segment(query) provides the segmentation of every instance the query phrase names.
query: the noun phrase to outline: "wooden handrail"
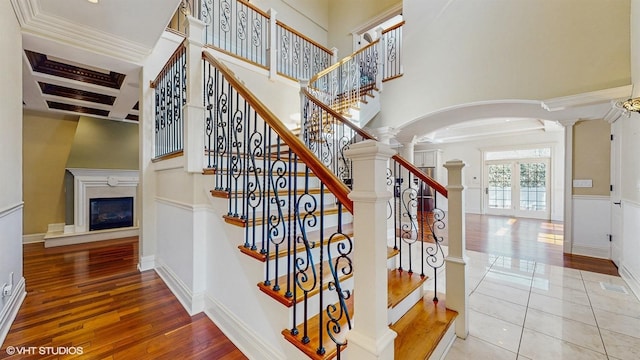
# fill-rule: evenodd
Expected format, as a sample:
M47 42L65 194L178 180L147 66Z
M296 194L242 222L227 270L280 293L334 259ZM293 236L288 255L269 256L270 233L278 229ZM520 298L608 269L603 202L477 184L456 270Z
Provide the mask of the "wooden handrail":
M348 198L349 189L323 164L317 158L305 145L302 141L289 130L268 108L239 81L231 70L206 51L203 51L202 55L203 59L218 69L225 77L225 78L234 88L253 108L260 116L281 138L289 147L313 172L337 198L349 212L353 213L353 204L352 200Z
M276 24L279 26L293 33L307 41L311 43L317 47L321 49L330 55L333 56L333 50L329 49L310 38L301 33L278 20L277 19Z
M391 31L396 29L404 25L405 23L405 21L403 21L399 23L388 28L383 30L382 33L383 34L384 34Z
M392 158L414 175L431 187L437 192L446 198L448 196L448 192L446 188L435 180L427 175L407 160L401 156L396 154ZM346 126L365 139L371 139L375 140L375 137L352 123L336 111L316 98L306 89L302 89L302 92L313 102L327 112L337 120L341 122Z
M160 80L160 79L165 72L169 67L173 65L174 61L179 57L182 51L186 50L186 46L185 45L186 41L186 37L177 48L168 60L160 71L157 76L150 84L150 88L155 88Z
M321 77L340 67L340 66L356 57L360 53L365 51L369 48L379 43L380 39L376 39L376 40L364 47L360 49L348 56L342 59L334 64L319 72L308 80L310 84L316 81Z
M266 12L260 9L256 6L251 3L247 0L236 0L236 1L245 5L258 13L268 19L270 19L270 15Z

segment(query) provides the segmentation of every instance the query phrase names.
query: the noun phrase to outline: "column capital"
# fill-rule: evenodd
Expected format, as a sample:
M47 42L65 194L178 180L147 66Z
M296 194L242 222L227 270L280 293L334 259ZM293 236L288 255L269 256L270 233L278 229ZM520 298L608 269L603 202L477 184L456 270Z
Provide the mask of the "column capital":
M557 122L564 127L570 127L574 125L579 121L582 119L568 119L566 120L558 120Z
M380 142L387 144L389 144L391 139L395 138L395 137L400 131L400 130L389 126L386 126L382 127L376 128L370 131L377 137Z

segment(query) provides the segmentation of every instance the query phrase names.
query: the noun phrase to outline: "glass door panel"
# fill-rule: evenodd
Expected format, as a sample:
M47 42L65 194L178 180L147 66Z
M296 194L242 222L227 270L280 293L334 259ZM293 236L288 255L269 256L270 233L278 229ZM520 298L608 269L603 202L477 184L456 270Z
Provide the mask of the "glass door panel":
M513 186L512 182L513 174L513 165L508 161L507 163L493 163L487 165L487 176L488 182L487 187L485 190L487 201L487 207L488 213L496 215L506 215L512 212L512 202Z
M545 211L547 207L546 189L547 189L546 179L547 169L546 163L542 162L532 162L530 163L520 163L519 166L520 170L519 179L520 194L519 205L519 210L540 211Z

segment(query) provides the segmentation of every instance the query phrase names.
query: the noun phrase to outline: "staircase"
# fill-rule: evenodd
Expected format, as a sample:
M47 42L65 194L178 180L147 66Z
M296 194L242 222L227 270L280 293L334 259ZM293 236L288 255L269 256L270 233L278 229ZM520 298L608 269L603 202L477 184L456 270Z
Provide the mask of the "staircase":
M278 305L278 314L289 323L282 331L282 337L311 359L339 358L349 347L349 332L360 317L370 315L359 311L356 293L366 294L365 283L354 283L359 267L354 261L356 251L367 243L354 223L354 201L349 198L350 189L361 184L347 150L362 142L375 138L360 128L378 112L382 76L374 43L318 73L301 91L302 115L301 135L294 134L209 50L203 51L205 153L203 174L209 177L211 202L217 205L225 204L227 211L222 217L227 226L243 231L236 247L241 254L262 267L260 273L248 272L243 275L255 277L256 286L264 296L258 303L271 302ZM398 155L394 155L388 162L386 174L373 176L383 182L391 196L386 205L386 217L375 217L385 230L373 235L386 243L386 323L398 334L394 347L395 359L416 359L439 358L453 338L453 326L457 313L447 308L437 277L444 264L445 250L441 243L446 234L445 213L438 209L428 211L417 205L418 190L426 183L441 195L441 202L446 200L447 190ZM435 282L432 293L425 290L427 281Z

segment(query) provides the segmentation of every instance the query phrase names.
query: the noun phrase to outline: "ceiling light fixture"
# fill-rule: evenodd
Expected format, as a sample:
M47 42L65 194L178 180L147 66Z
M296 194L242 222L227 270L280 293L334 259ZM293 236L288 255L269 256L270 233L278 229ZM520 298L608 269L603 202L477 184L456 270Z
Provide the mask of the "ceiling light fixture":
M621 106L627 111L632 112L640 112L640 97L636 97L638 98L631 98L623 102L622 102Z
M86 0L91 3L96 4L100 1L98 0Z

